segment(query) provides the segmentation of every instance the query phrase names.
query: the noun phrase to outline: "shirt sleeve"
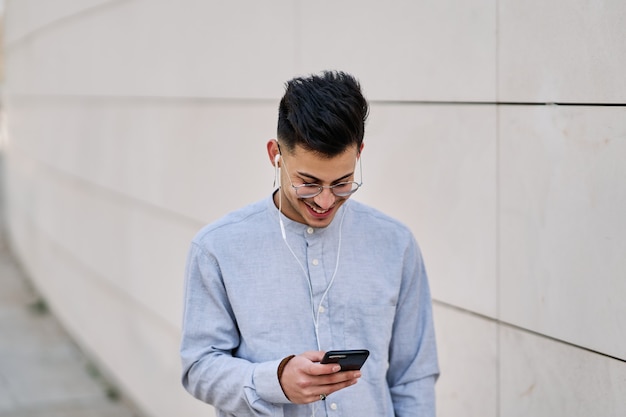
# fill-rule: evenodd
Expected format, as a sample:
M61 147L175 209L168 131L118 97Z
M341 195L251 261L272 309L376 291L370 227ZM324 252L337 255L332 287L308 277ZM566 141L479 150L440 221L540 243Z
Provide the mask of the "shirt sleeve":
M260 363L255 363L232 356L240 340L234 315L226 294L217 262L196 244L192 244L188 257L185 275L184 309L181 346L182 382L185 388L196 398L232 415L246 415L269 416L281 415L279 409L281 404L289 403L280 386L277 376L277 369L281 359Z
M435 385L439 372L430 293L426 271L416 242L413 238L406 252L402 283L390 350L390 364L387 377L396 417L435 417Z

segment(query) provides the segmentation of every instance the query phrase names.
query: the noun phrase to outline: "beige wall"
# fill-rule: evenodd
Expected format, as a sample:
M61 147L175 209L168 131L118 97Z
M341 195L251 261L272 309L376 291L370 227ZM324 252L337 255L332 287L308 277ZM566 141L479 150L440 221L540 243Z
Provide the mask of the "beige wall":
M274 135L277 103L287 78L328 68L346 69L359 77L372 104L363 162L365 187L354 197L375 205L406 222L414 231L425 254L433 291L442 373L438 386L439 416L622 416L626 414L626 219L626 47L626 3L619 0L495 1L261 1L11 0L6 6L4 111L7 219L13 246L32 279L79 343L99 362L150 417L205 416L211 408L193 399L180 387L178 353L184 260L190 238L200 226L271 191L273 172L264 152L265 141Z

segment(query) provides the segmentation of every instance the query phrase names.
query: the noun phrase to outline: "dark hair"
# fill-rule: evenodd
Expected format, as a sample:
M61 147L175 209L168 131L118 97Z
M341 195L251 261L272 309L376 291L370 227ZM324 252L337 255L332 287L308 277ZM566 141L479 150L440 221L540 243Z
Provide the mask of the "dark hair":
M279 141L291 152L297 144L307 150L329 157L335 156L343 152L351 145L361 146L364 135L364 127L369 108L368 104L361 91L359 82L352 76L343 72L325 71L320 75L312 75L306 78L298 77L287 82L285 93L279 104L277 136Z

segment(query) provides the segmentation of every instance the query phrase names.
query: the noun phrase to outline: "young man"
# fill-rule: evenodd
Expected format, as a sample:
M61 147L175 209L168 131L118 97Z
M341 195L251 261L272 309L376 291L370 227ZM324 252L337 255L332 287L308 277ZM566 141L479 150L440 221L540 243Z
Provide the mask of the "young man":
M290 80L280 104L277 137L266 144L269 159L276 169L277 190L266 199L232 213L202 229L192 241L186 272L185 308L181 349L184 387L197 398L214 406L218 416L274 416L297 417L328 416L371 417L435 416L434 387L438 370L429 288L421 253L409 229L390 217L349 198L361 185L361 156L368 105L355 78L342 72L325 72L319 75ZM326 350L367 349L371 354L360 370L342 371L337 364L319 364Z

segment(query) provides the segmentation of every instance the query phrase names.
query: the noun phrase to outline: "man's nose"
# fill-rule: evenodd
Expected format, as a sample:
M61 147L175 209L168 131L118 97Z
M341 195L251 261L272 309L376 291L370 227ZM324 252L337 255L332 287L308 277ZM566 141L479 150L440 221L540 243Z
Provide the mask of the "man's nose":
M317 195L314 199L315 203L321 208L325 210L329 208L335 203L336 197L332 191L328 188L324 188L321 193Z

